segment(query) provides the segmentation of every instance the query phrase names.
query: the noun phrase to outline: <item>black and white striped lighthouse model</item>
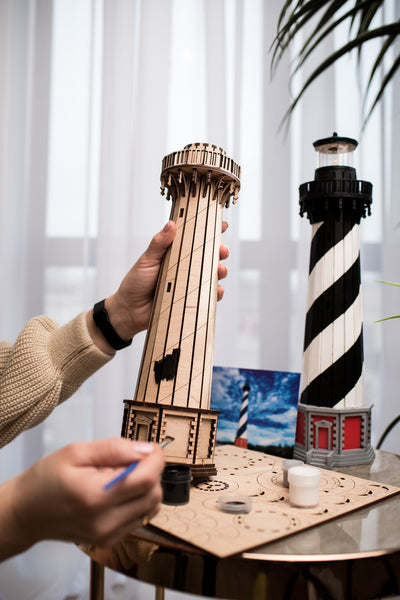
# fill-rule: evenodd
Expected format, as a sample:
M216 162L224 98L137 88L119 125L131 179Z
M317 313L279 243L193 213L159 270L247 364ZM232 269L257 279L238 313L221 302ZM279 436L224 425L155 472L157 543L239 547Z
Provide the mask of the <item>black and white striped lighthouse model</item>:
M248 411L248 399L249 395L250 387L247 381L243 387L243 392L239 420L235 442L235 446L247 448L247 433Z
M363 335L360 266L359 222L369 213L372 199L372 183L357 180L356 170L348 164L358 144L356 140L340 137L335 132L332 137L316 141L313 146L319 155L319 166L315 172L315 180L300 185L300 215L306 214L312 225L312 230L302 372L301 376L294 456L316 466L328 467L369 463L374 455L370 442L371 406L364 405L363 380Z

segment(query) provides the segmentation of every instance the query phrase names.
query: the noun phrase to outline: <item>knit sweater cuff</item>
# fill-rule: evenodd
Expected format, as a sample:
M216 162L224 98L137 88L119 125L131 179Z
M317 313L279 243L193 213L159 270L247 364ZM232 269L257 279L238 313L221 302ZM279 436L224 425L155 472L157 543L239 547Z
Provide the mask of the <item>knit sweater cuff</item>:
M65 399L78 388L81 384L97 370L108 362L112 357L101 351L94 343L89 333L86 322L86 312L83 312L66 324L54 330L49 336L48 345L49 354L54 368L61 374L63 383L63 391L61 401Z

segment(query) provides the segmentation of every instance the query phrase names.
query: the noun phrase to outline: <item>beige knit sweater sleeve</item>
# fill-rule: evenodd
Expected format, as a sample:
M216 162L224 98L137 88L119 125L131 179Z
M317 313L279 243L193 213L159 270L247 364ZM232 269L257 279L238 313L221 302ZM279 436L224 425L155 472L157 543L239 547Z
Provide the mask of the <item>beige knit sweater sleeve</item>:
M0 343L0 448L8 443L20 433L44 420L57 405L73 394L86 379L102 366L109 361L111 357L103 353L93 342L86 325L86 313L82 313L62 327L58 327L56 323L46 316L35 317L26 324L14 344L7 342Z

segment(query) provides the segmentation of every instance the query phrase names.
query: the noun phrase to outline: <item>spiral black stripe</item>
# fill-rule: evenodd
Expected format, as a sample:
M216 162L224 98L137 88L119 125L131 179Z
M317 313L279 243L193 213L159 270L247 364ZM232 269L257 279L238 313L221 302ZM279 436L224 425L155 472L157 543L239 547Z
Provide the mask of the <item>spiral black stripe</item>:
M245 437L246 432L247 428L248 412L248 391L245 391L243 396L242 401L241 409L239 419L239 423L237 431L237 438Z
M316 377L303 391L300 398L302 404L317 406L322 406L332 408L339 402L354 388L362 373L363 365L363 331L361 327L360 335L351 348L327 369Z
M347 218L323 222L320 227L316 231L311 242L309 271L310 273L320 259L332 248L338 243L343 240L346 235L352 230L356 222L354 216L351 215Z
M347 272L342 275L337 281L323 292L313 303L309 309L306 316L304 343L304 350L306 350L310 343L330 324L341 315L353 304L360 292L360 286L361 282L360 273L360 254Z

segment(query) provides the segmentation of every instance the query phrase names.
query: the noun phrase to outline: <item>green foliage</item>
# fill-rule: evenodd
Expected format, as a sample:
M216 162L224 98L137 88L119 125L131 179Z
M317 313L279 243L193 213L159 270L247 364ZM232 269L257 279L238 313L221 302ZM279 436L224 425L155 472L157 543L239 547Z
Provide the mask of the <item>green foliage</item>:
M248 449L260 452L279 457L286 459L290 459L293 458L293 446L287 445L288 444L283 445L279 444L280 445L270 445L264 446L248 444Z
M317 77L341 58L353 50L357 51L360 61L362 46L367 42L374 39L381 39L380 48L370 68L369 78L364 94L364 107L373 81L378 73L383 75L379 88L364 119L364 127L400 65L400 53L395 40L400 33L400 20L377 27L373 22L375 17L385 4L385 0L286 0L281 10L277 26L277 34L271 47L272 53L271 71L276 70L282 57L296 37L306 26L310 27L311 32L301 46L292 69L292 77L314 51L320 51L320 45L338 26L347 21L349 25L349 38L347 43L322 61L305 82L286 113L284 120L288 120L294 109L306 90ZM393 58L389 51L393 50Z
M397 318L400 318L400 315L394 315L387 317L378 320L375 322L380 322ZM395 282L382 281L379 283L384 283L390 285L397 286L395 287L400 287L400 284Z

